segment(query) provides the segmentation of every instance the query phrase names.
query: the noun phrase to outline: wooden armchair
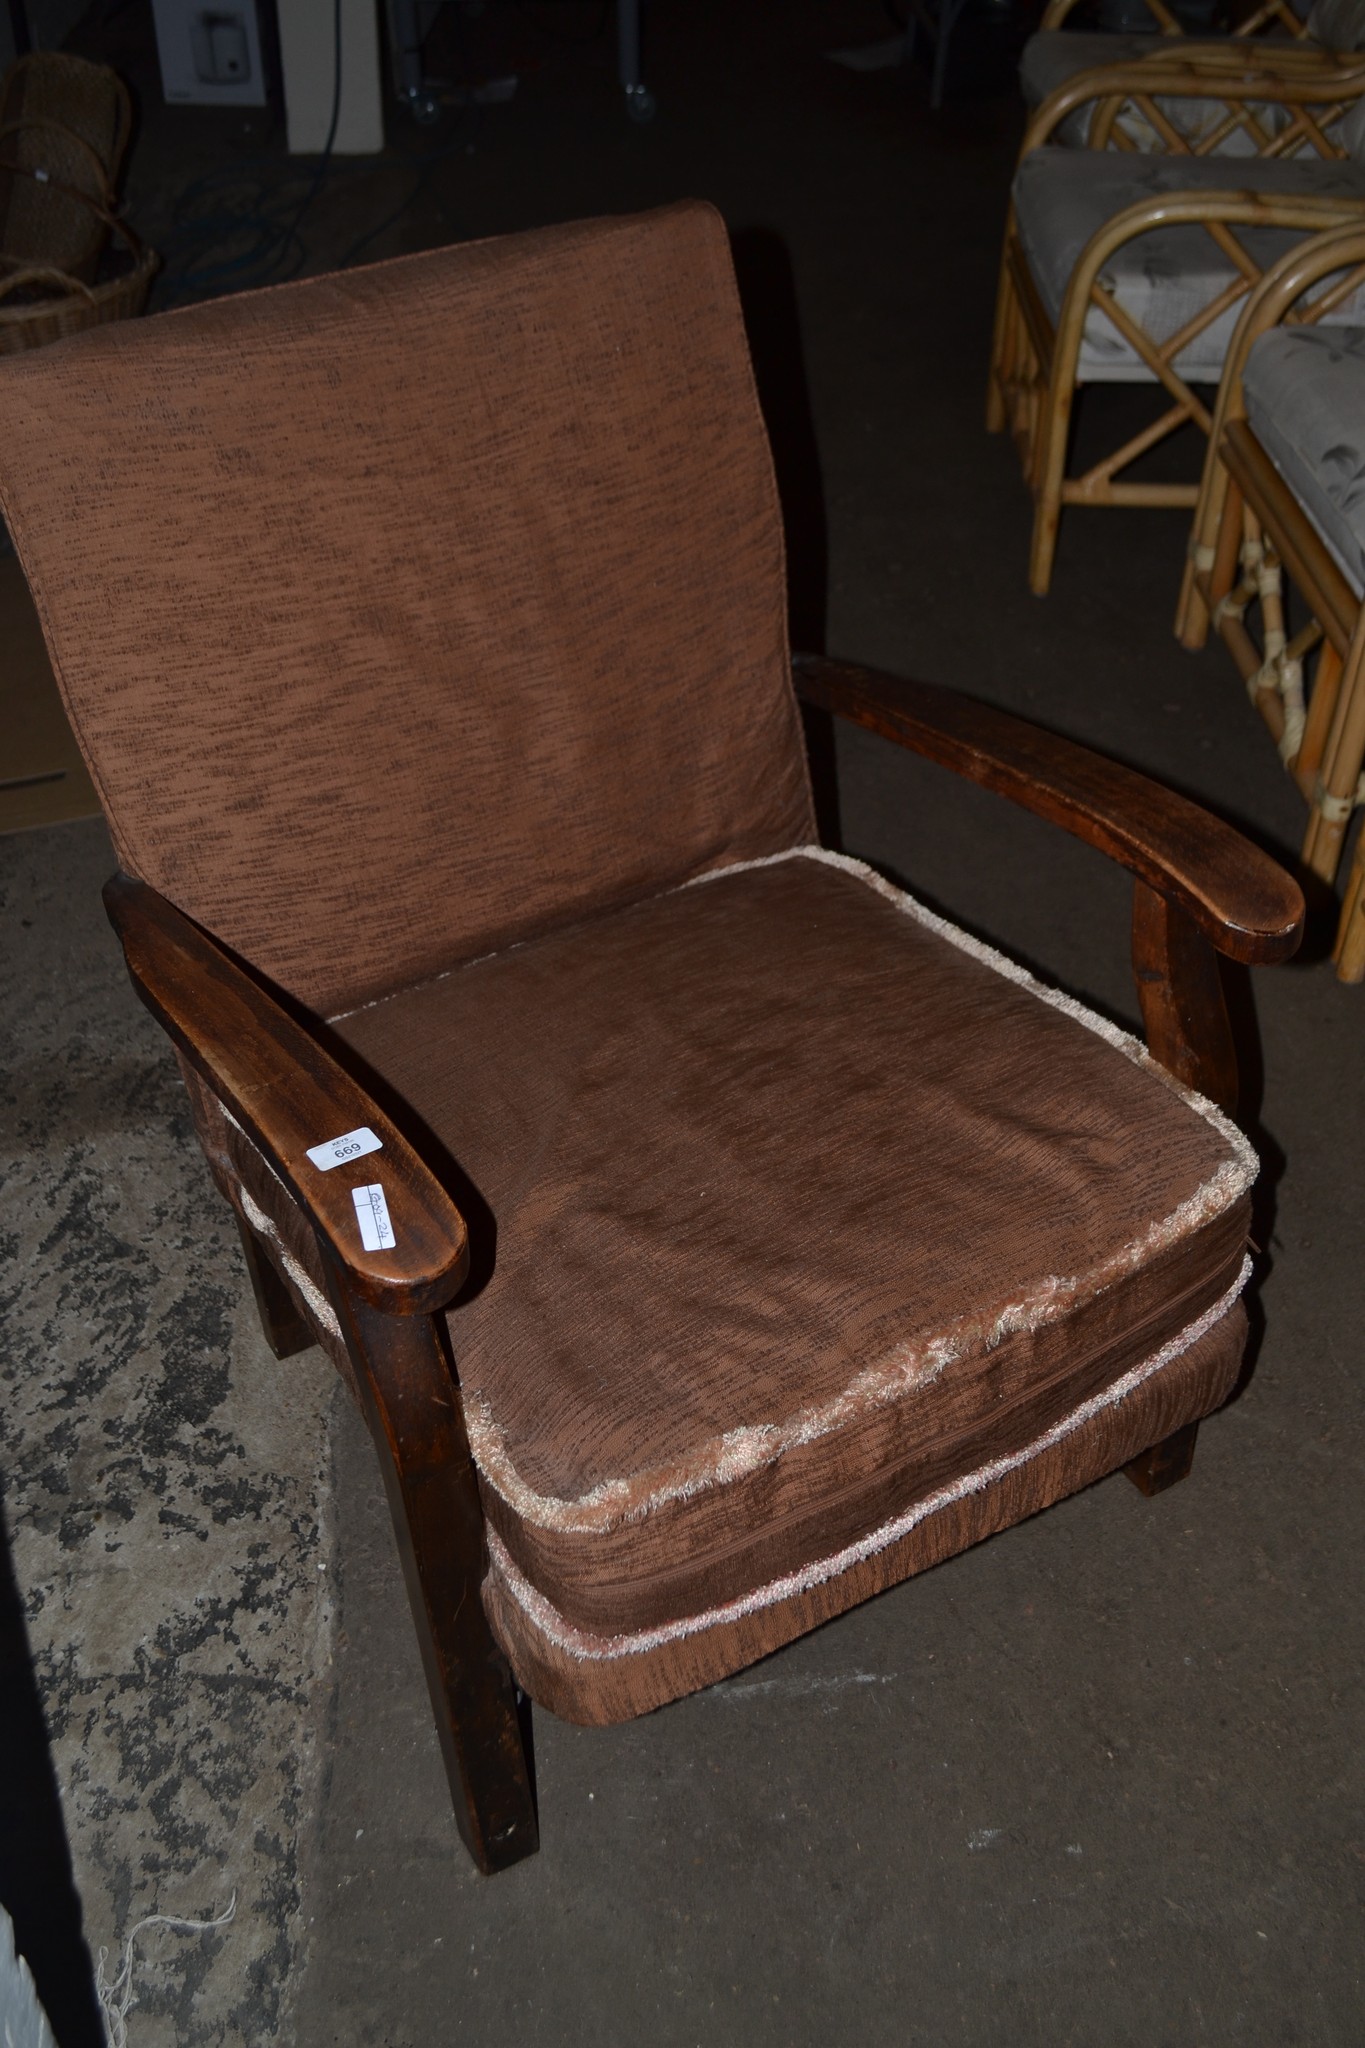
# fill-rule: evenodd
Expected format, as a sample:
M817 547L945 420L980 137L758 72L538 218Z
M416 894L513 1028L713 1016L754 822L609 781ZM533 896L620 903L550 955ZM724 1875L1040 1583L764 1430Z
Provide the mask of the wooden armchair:
M1302 850L1305 866L1331 885L1341 866L1353 815L1365 799L1365 542L1361 479L1365 466L1365 360L1362 328L1327 325L1328 316L1365 285L1365 223L1308 240L1273 267L1246 307L1231 347L1215 414L1177 620L1177 632L1187 647L1201 647L1212 624L1228 649L1310 811ZM1334 956L1343 982L1365 982L1365 837L1358 837L1339 920ZM1282 580L1287 570L1307 608L1307 618L1292 631ZM1251 635L1259 612L1260 643Z
M1249 69L1220 75L1218 90L1228 109L1263 137L1260 154L1235 163L1195 151L1163 109L1208 94L1208 73L1161 66L1159 94L1152 89L1157 67L1132 66L1091 73L1055 93L1026 131L1006 225L987 400L987 429L1012 428L1035 509L1029 580L1040 595L1050 584L1063 505L1194 506L1198 482L1129 479L1124 472L1162 442L1191 423L1207 436L1212 408L1198 387L1218 384L1237 316L1266 271L1298 239L1365 216L1365 61L1349 67L1290 76ZM1093 383L1147 383L1156 387L1157 408L1146 424L1080 474L1068 474L1073 408L1080 388ZM1109 125L1127 98L1134 98L1163 133L1165 156L1108 151ZM1088 100L1100 108L1084 150L1052 146L1059 126ZM1365 297L1335 304L1329 318L1346 322L1365 308ZM1261 115L1273 101L1285 118L1267 127Z
M460 1827L481 1869L502 1869L538 1844L518 1690L575 1721L613 1722L715 1681L876 1592L1120 1466L1153 1492L1188 1469L1197 1421L1225 1400L1242 1367L1250 1149L1230 1119L1238 1086L1215 960L1280 961L1297 943L1302 905L1292 880L1229 828L1144 778L967 698L812 657L788 664L780 520L721 223L694 205L460 247L182 311L0 365L0 492L122 863L106 897L135 985L175 1044L212 1174L236 1211L267 1337L279 1358L315 1342L332 1355L367 1417L385 1478ZM1104 850L1135 874L1134 959L1151 1051L815 840L796 696L982 781Z

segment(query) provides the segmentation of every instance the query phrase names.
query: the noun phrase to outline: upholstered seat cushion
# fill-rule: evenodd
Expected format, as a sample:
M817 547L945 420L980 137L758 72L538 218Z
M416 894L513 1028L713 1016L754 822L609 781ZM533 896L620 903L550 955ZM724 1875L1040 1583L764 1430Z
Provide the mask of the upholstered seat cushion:
M1054 323L1059 317L1070 280L1087 246L1108 223L1129 206L1161 194L1228 190L1229 170L1215 159L1184 157L1163 158L1045 148L1029 153L1019 165L1014 193L1020 239L1042 299ZM1151 230L1122 245L1102 268L1101 280L1139 327L1159 343L1172 337L1235 279L1236 268L1203 227L1181 225ZM1276 195L1341 197L1365 203L1365 168L1351 160L1257 159L1238 163L1235 189ZM1080 381L1148 381L1152 373L1099 308L1090 308L1078 366ZM1188 380L1216 382L1244 301L1238 299L1192 341L1176 359L1176 369ZM1260 266L1268 266L1304 238L1290 228L1239 228L1236 236ZM1365 313L1365 293L1357 292L1328 318L1337 323Z
M1056 91L1087 71L1166 57L1179 61L1180 43L1157 35L1041 30L1030 37L1021 56L1019 77L1026 104L1034 110ZM1159 106L1179 132L1196 142L1225 117L1227 109L1216 99L1157 98ZM1129 106L1118 118L1125 134L1139 150L1165 150L1166 143L1140 111ZM1051 139L1069 147L1083 147L1088 138L1095 105L1088 102L1065 117ZM1219 156L1254 156L1257 144L1244 128L1238 126L1214 147Z
M812 1566L951 1479L1029 1444L1224 1302L1242 1267L1251 1156L1229 1125L1191 1104L1126 1041L1040 995L866 874L815 852L744 868L486 960L338 1021L339 1033L409 1105L474 1187L475 1280L448 1322L490 1523L515 1571L569 1624L607 1638L673 1624Z
M1365 593L1365 327L1276 327L1258 338L1250 349L1244 375L1245 400L1250 425L1359 596Z

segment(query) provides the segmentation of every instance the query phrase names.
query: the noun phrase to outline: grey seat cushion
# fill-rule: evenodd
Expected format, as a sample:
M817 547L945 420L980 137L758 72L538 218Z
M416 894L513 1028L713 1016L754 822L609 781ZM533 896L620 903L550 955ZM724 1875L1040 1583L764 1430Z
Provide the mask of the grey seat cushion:
M1328 49L1341 54L1347 54L1365 49L1365 0L1316 0L1306 20L1310 37Z
M1182 47L1178 40L1153 35L1047 30L1036 32L1026 43L1020 63L1020 81L1026 103L1032 109L1082 73L1101 67L1140 62L1162 54L1178 59ZM1158 99L1159 106L1181 133L1195 141L1225 116L1222 103L1214 99L1165 99ZM1054 133L1053 142L1072 148L1085 147L1095 106L1089 102L1068 115ZM1163 151L1165 143L1138 110L1129 108L1120 117L1120 126L1140 151ZM1217 146L1217 155L1254 156L1254 139L1239 127Z
M1365 595L1365 326L1274 328L1257 339L1250 351L1243 381L1247 412L1252 429L1342 569L1357 596Z
M1020 239L1043 302L1056 322L1071 278L1088 244L1111 219L1139 200L1164 193L1227 190L1230 182L1226 165L1214 158L1152 157L1046 148L1031 152L1019 166L1014 189ZM1119 248L1101 278L1133 320L1158 342L1168 339L1233 280L1235 268L1202 226L1155 228ZM1238 190L1284 195L1345 197L1365 204L1365 168L1352 161L1250 159L1238 164L1235 183ZM1152 374L1099 308L1090 309L1079 364L1080 381L1148 381ZM1176 360L1178 373L1193 381L1216 382L1242 306L1239 300L1191 342ZM1240 242L1261 266L1268 266L1303 238L1295 229L1238 229ZM1337 324L1365 318L1365 293L1357 293L1332 316Z

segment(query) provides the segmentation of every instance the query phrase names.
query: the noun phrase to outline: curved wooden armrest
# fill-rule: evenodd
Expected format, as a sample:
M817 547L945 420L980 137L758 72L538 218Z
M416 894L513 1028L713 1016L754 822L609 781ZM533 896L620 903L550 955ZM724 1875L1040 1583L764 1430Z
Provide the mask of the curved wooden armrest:
M468 1270L465 1222L448 1193L358 1081L212 938L149 885L119 872L105 885L104 900L138 994L183 1053L236 1118L307 1214L355 1293L377 1310L400 1315L433 1313L453 1297ZM364 1250L352 1189L381 1183L395 1240L394 1250ZM366 1125L380 1141L380 1150L322 1172L306 1157L309 1149Z
M1312 58L1286 51L1289 61L1281 69L1262 61L1259 49L1241 62L1216 56L1188 57L1180 44L1172 43L1167 56L1160 48L1136 60L1081 72L1050 93L1029 119L1019 157L1044 144L1068 116L1086 104L1155 93L1166 99L1199 98L1291 106L1345 104L1365 92L1365 67L1357 56L1349 62L1323 50Z
M795 687L801 699L865 726L1052 821L1127 868L1152 891L1182 909L1216 950L1241 963L1270 963L1292 956L1301 936L1305 904L1296 883L1274 860L1203 808L1139 773L978 700L933 685L904 681L849 663L802 654L794 662Z

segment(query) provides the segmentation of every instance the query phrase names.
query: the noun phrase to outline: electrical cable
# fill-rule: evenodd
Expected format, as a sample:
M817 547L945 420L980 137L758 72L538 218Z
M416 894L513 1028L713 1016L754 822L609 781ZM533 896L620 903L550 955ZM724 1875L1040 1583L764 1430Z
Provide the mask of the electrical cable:
M166 270L156 293L163 305L184 298L202 298L296 277L307 262L307 250L298 229L332 170L342 91L342 0L333 0L334 74L329 123L323 150L312 172L280 166L277 158L257 158L219 167L194 180L177 201L172 229L164 239ZM246 245L212 263L204 259L245 239ZM304 176L308 182L296 204L292 197Z

